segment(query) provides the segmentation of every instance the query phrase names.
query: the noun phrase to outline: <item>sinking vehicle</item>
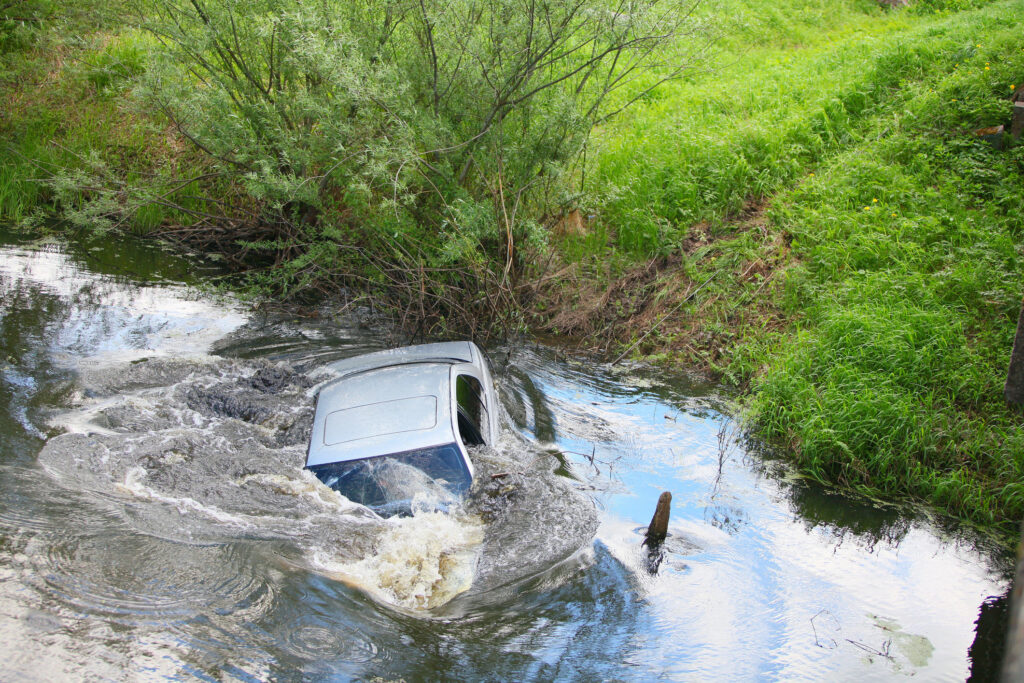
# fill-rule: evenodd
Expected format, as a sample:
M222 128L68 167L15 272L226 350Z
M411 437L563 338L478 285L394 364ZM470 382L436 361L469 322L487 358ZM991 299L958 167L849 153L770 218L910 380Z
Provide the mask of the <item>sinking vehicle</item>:
M383 515L409 514L415 498L441 508L458 499L471 486L474 470L468 448L493 442L497 435L497 404L488 362L482 351L473 342L448 342L405 347L353 357L332 363L328 367L340 375L319 390L306 465L322 482L351 500L369 507Z

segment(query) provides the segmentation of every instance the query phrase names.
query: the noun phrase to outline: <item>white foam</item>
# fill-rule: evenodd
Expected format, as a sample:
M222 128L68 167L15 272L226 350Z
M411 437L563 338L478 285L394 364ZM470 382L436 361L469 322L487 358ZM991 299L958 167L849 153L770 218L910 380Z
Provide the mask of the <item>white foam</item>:
M484 534L482 521L475 517L433 511L427 512L419 511L413 517L388 519L389 527L379 538L373 554L353 562L340 562L333 559L329 549L315 549L312 557L315 568L329 576L357 586L383 602L412 610L426 610L445 604L457 595L469 589L472 584Z
M309 470L301 470L298 478L280 474L259 473L247 475L239 479L235 483L240 486L252 481L283 494L309 498L322 507L341 513L349 513L358 510L367 510L364 507L352 502L334 490L324 485Z

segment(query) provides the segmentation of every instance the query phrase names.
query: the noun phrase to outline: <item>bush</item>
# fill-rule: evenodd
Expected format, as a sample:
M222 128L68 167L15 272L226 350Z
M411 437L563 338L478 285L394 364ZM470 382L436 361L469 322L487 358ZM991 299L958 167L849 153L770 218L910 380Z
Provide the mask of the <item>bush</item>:
M542 219L565 190L563 181L592 127L680 73L686 60L663 52L682 33L698 29L680 0L644 0L626 3L601 0L556 0L544 3L509 0L423 2L302 2L298 0L227 0L223 2L145 0L143 24L162 44L139 93L257 202L259 222L273 228L249 246L307 253L311 243L344 239L350 249L313 250L345 256L338 264L318 263L320 270L346 270L381 246L381 227L390 235L375 257L421 273L481 266L508 297L526 250L543 242Z

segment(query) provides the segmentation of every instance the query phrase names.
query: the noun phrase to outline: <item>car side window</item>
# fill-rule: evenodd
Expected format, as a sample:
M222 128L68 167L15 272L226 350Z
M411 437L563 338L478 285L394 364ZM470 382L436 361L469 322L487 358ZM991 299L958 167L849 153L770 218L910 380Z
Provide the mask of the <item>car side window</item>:
M491 436L484 431L489 423L487 412L488 408L480 382L476 378L469 375L461 374L456 377L456 393L459 435L466 446L481 445Z

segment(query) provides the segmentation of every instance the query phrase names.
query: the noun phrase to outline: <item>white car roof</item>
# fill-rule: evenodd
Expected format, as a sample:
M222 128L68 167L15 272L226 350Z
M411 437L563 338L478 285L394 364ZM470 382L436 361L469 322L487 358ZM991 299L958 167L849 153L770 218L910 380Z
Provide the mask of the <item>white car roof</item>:
M450 365L435 363L413 363L374 369L347 376L324 387L319 395L306 466L358 459L431 447L454 442L456 437L453 431L450 403Z
M458 442L452 412L452 371L481 376L482 356L470 342L451 342L407 347L368 354L338 361L327 366L342 375L325 385L319 392L306 463L306 467L423 449Z

